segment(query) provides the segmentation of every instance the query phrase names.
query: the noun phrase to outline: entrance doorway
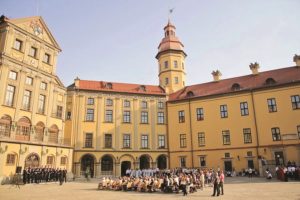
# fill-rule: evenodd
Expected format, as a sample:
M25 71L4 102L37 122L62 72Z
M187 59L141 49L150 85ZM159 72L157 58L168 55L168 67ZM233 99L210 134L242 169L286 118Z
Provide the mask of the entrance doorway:
M284 165L284 158L283 153L281 150L280 152L276 152L274 153L275 157L275 162L277 166L282 165Z
M34 153L33 153L29 155L28 155L26 159L25 160L25 168L30 168L28 167L33 168L38 167L39 165L40 160L38 155Z
M157 166L160 170L168 168L167 167L167 157L164 155L160 155L157 159Z
M232 172L232 161L224 161L224 168L227 173L229 171Z
M101 174L104 175L112 175L113 173L113 158L111 157L112 156L106 155L102 157L101 162Z
M129 161L123 161L121 164L121 176L125 176L126 175L126 171L127 169L131 169L131 162Z
M94 176L94 157L92 155L86 154L88 155L84 155L81 160L81 173L83 176L88 169L90 172L91 177L93 178Z
M140 158L140 167L141 171L143 169L149 169L150 167L150 160L149 156L145 155L142 155Z

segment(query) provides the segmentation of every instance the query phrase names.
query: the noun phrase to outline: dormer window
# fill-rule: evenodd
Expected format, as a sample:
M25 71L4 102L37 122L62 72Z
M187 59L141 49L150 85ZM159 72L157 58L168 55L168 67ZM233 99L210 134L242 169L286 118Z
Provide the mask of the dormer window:
M266 85L273 85L277 82L272 78L267 78L265 82Z
M195 94L191 91L187 92L187 95L185 96L189 97L193 97L194 95Z
M141 85L139 89L140 91L144 91L145 92L146 91L146 87L143 85Z
M234 83L231 88L233 91L239 91L241 88L239 84L238 83Z
M107 89L112 89L112 83L107 83L106 86Z

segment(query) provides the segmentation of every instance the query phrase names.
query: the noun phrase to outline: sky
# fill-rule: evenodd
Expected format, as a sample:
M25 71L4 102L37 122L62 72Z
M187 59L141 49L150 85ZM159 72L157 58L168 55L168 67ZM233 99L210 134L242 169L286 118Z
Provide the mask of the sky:
M254 62L260 63L260 72L285 67L294 66L293 58L294 54L300 54L300 28L299 24L300 14L299 10L300 0L253 0L249 1L229 0L109 0L0 0L0 13L10 18L18 18L41 15L63 51L58 56L57 74L66 86L71 85L77 76L83 80L97 80L102 81L158 85L158 64L155 56L158 50L157 48L164 34L163 27L167 24L170 8L174 8L170 21L176 26L176 34L184 45L184 49L187 54L185 65L187 74L186 81L187 85L197 84L212 81L211 71L218 69L222 72L222 79L250 74L249 63Z

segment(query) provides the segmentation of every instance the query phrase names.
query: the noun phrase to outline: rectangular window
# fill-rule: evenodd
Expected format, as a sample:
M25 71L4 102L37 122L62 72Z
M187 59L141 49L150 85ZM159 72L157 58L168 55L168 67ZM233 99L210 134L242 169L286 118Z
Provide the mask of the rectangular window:
M19 51L23 50L22 49L23 41L22 41L18 39L16 39L14 43L14 49L18 50Z
M204 113L203 108L197 108L196 111L197 117L197 121L205 120L204 119Z
M186 157L180 157L180 167L184 168L185 166L186 168Z
M229 130L224 130L226 131L222 131L223 143L225 145L230 145L231 143L230 138L230 134Z
M127 108L130 107L130 101L128 100L124 100L123 105L123 106Z
M7 154L6 164L9 165L14 165L15 163L15 154Z
M13 106L14 98L15 91L15 87L10 85L7 86L5 101L5 105L8 106Z
M273 142L274 141L280 141L281 140L280 129L277 127L271 129L272 135Z
M141 104L141 108L143 109L147 109L148 106L146 101L142 101Z
M130 143L131 145L130 138L130 134L124 134L123 137L123 148L130 148Z
M29 77L26 77L25 82L25 84L30 85L34 84L33 83L33 78Z
M54 161L54 156L47 156L47 165L53 165Z
M270 98L272 99L267 99L268 107L269 112L277 112L277 109L276 102L275 98Z
M174 68L178 68L178 63L175 59L174 64Z
M33 47L31 47L29 51L29 56L34 57L32 58L36 58L37 52L37 48Z
M161 149L166 148L165 143L165 135L158 135L158 148L159 148Z
M94 121L94 109L87 109L86 116L86 121Z
M231 158L230 153L226 153L224 154L225 158L230 158L230 156Z
M174 80L175 84L178 84L179 82L178 77L175 77Z
M10 70L8 78L12 80L17 80L17 72L11 71Z
M105 148L112 148L112 134L105 134Z
M250 143L252 143L252 139L251 130L250 128L244 128L243 130L244 142L245 144Z
M178 113L179 119L179 123L184 123L185 121L185 116L184 111L179 111Z
M61 158L60 165L66 165L67 163L67 158L68 157L64 156L62 157Z
M30 109L31 97L31 91L27 90L24 91L23 102L23 108L24 110L28 110Z
M183 148L187 147L186 134L180 134L180 147Z
M88 98L87 101L87 105L94 105L94 98Z
M49 64L50 64L50 54L45 53L43 58L43 62Z
M253 156L252 151L247 151L247 157L252 157Z
M300 124L299 126L297 126L298 137L300 140Z
M241 116L245 116L249 115L248 107L248 103L246 102L241 102L240 104Z
M164 103L162 102L158 102L158 107L159 109L163 109L164 107Z
M204 132L200 132L199 134L198 132L198 146L204 146L205 144L205 133Z
M158 124L164 124L164 112L159 112L157 113L158 115Z
M47 83L43 82L41 82L40 87L40 89L45 90L47 89Z
M292 109L296 110L294 109L300 109L300 96L298 95L293 95L292 97L291 95Z
M38 113L43 114L44 114L45 110L45 102L46 98L45 95L39 95L38 111Z
M85 136L85 148L92 148L93 144L93 133L86 133Z
M141 147L144 148L148 148L148 135L141 135Z
M131 118L130 111L123 111L123 122L126 123L130 123L131 122Z
M106 106L113 106L113 100L111 99L106 99Z
M169 79L167 78L165 78L165 85L168 85L169 83Z
M220 110L221 118L227 118L228 117L227 106L228 105L220 105Z
M69 110L67 113L66 119L69 120L71 119L71 112Z
M206 167L206 161L205 156L200 156L200 167Z
M57 106L57 110L56 115L57 118L62 118L63 107L61 106Z
M168 68L168 61L165 61L164 63L164 67L167 68Z
M141 114L141 123L143 124L147 124L148 122L148 112L144 111L142 111Z
M111 110L106 110L105 117L105 121L108 122L113 122L113 111Z

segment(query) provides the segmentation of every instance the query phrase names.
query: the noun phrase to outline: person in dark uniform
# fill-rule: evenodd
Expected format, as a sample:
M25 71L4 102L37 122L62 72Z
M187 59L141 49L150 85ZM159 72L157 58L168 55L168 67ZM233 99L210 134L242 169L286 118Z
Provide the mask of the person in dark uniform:
M63 171L63 177L65 182L67 182L67 170L65 168Z
M64 181L63 169L62 171L61 168L58 172L58 176L60 185L62 185Z
M27 180L27 169L24 168L23 173L23 180L24 186L26 184Z

